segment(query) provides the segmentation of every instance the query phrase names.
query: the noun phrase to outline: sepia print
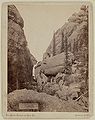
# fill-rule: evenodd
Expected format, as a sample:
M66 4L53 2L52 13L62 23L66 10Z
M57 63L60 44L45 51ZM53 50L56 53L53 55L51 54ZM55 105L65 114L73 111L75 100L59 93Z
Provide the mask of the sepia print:
M46 4L48 3L19 3L13 2L15 3L7 3L6 8L7 14L6 19L7 17L7 25L6 29L7 33L7 75L6 89L7 95L7 112L21 113L27 112L27 114L34 113L34 116L36 116L35 113L49 112L54 115L58 112L64 113L68 113L67 115L71 113L90 113L90 89L90 85L89 66L90 66L89 61L89 49L90 51L89 43L91 42L90 35L90 26L89 22L90 16L91 11L90 4L85 2L75 2L52 3Z

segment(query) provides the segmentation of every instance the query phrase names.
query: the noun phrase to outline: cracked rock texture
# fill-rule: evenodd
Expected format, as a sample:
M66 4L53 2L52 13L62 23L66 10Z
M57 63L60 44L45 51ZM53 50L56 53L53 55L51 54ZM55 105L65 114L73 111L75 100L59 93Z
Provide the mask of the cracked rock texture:
M15 6L11 5L9 6L8 7L8 92L10 92L8 95L8 103L7 105L8 111L19 111L19 103L25 102L26 103L35 103L35 102L39 104L39 111L44 112L87 112L89 111L88 102L89 97L88 94L88 7L84 5L81 7L79 13L74 13L63 26L54 33L53 38L49 46L43 56L43 60L37 63L35 67L35 79L33 79L32 71L33 67L36 63L37 62L27 47L27 42L24 33L23 29L24 25L24 22ZM34 83L30 84L32 80ZM20 89L21 90L16 90L16 89ZM25 88L27 89L22 89Z
M74 54L74 57L75 59L83 62L83 61L87 61L87 55L88 39L88 7L84 5L82 5L79 12L78 13L74 13L68 20L64 25L55 32L50 44L47 49L43 56L43 60L44 59L48 58L48 56L53 56L53 54L56 55L66 51L66 38L67 40L67 47L68 51ZM85 59L84 57L85 55Z
M81 106L77 104L77 102L70 101L66 102L68 101L63 101L55 96L52 96L45 93L41 93L35 92L37 91L22 89L24 90L17 90L8 94L8 111L19 111L18 104L21 102L28 102L26 103L31 102L31 103L35 102L39 103L39 105L40 109L38 109L42 112L84 112L87 110L83 107L79 107Z
M11 92L16 89L26 88L27 84L28 83L32 81L30 80L34 79L32 77L32 71L33 65L37 62L33 55L30 52L27 46L27 42L25 36L23 28L24 26L24 22L16 7L13 5L9 5L8 8L8 92Z

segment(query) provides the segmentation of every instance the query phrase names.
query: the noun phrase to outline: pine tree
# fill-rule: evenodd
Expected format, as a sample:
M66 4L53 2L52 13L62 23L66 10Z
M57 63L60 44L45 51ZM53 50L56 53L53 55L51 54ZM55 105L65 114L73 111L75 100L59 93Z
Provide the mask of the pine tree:
M74 57L75 59L75 38L74 40L73 51Z
M69 59L68 46L67 38L68 37L64 36L65 42L65 57L66 55L65 64L65 73L67 74L71 74L71 65Z
M19 89L19 82L18 77L19 79L18 75L18 71L17 71L16 84L16 89ZM18 60L17 61L19 62L19 49L17 47L17 52L18 54L17 58ZM17 65L17 69L19 69L19 64L17 63L16 67Z
M62 31L62 35L61 44L61 53L64 52L64 35Z
M66 66L68 62L68 50L67 46L68 48L67 43L67 37L65 35L65 49L66 61Z
M55 56L55 34L54 32L53 39L53 56Z

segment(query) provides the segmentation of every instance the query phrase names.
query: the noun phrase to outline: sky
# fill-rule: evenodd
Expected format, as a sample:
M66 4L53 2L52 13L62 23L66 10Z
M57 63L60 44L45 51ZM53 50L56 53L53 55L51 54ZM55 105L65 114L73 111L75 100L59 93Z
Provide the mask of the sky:
M50 4L44 3L43 4L39 3L15 3L15 5L19 11L19 12L22 17L24 21L24 31L26 38L26 39L28 43L28 47L31 53L37 60L37 61L41 61L43 57L43 53L45 52L51 41L53 36L54 31L58 30L59 28L63 26L66 21L67 23L68 18L74 13L79 11L82 4L81 2L80 4L76 2L77 3L66 3L62 4L54 3Z

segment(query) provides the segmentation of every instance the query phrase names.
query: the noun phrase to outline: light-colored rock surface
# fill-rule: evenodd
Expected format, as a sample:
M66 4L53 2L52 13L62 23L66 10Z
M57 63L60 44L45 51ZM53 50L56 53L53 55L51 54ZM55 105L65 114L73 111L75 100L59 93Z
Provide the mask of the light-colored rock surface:
M63 26L54 33L55 37L53 37L53 38L45 53L44 54L45 57L43 57L45 60L46 56L46 55L51 54L49 55L53 54L53 42L55 39L55 55L56 55L62 52L63 50L65 53L66 48L65 47L66 41L65 43L65 38L66 36L67 40L68 51L74 54L74 58L77 59L82 59L82 56L80 56L80 58L77 56L80 52L81 54L84 48L86 48L87 50L88 44L88 31L87 33L88 29L88 9L85 5L81 7L79 12L78 13L74 13ZM85 50L86 54L88 53ZM86 59L87 58L83 59L86 60Z
M79 13L74 13L62 27L55 32L52 40L49 46L43 56L43 60L42 61L37 63L35 67L35 79L33 78L32 71L33 66L35 65L37 61L36 61L34 57L30 52L27 46L27 42L24 33L23 29L24 25L24 22L15 6L11 5L13 6L8 6L8 13L9 11L8 18L8 88L10 93L8 95L8 111L19 111L18 104L21 102L36 102L39 104L41 113L42 112L87 112L88 110L88 98L89 100L88 93L88 58L88 9L86 6L82 6L80 9ZM20 88L22 90L14 90L16 89ZM18 82L18 88L17 87L17 80ZM28 89L32 89L33 90L26 90ZM23 88L27 88L27 89L23 89Z
M50 75L55 75L59 72L63 72L65 67L63 66L66 65L66 51L67 51L67 55L68 59L67 61L70 61L72 64L72 60L69 60L70 58L77 61L82 63L85 66L87 66L88 58L88 8L87 6L83 6L79 9L81 10L77 13L74 13L68 20L64 25L55 32L52 40L51 41L51 42L43 56L43 60L40 65L40 67L37 67L35 71L36 71L37 74L39 70L42 69L45 71L45 74ZM69 52L72 55L70 56L69 57ZM66 43L66 39L67 41L67 46ZM54 57L53 55L54 53ZM73 55L73 59L72 57Z
M44 70L44 73L47 75L55 75L59 72L63 72L65 68L65 64L66 58L65 52L63 52L55 56L51 57L50 57L47 59L43 60L40 64L40 67L38 64L38 68L36 65L35 72L35 77L39 72L40 70ZM72 53L68 53L68 60L71 64L74 59L74 57Z
M76 103L78 102L70 101L63 101L55 96L52 96L45 93L39 93L35 91L31 90L27 90L25 89L23 90L17 90L9 94L8 95L8 111L19 111L18 106L19 103L22 102L36 102L40 104L40 111L43 112L86 112L86 110L81 106Z

